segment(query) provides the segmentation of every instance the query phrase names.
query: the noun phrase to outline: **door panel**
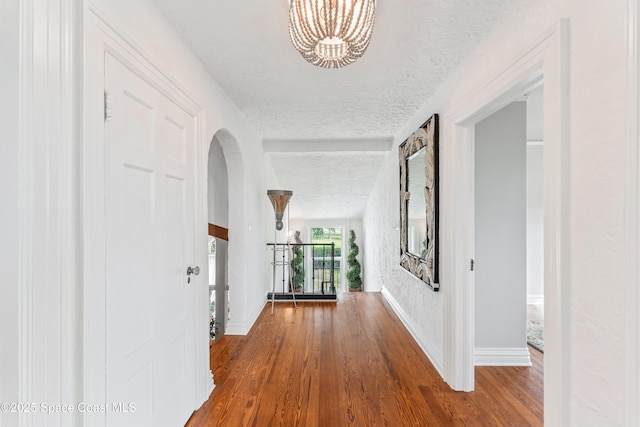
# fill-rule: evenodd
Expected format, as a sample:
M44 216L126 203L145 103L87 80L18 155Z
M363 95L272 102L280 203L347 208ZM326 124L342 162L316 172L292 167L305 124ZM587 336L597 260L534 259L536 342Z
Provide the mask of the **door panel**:
M167 240L166 242L167 266L171 265L170 260L184 258L183 235L182 230L186 227L185 222L185 214L183 211L186 197L185 190L186 185L185 181L174 177L167 176L166 178L167 222L173 226L168 229L166 235ZM184 285L185 269L178 265L174 265L167 273L172 279L166 289L166 297L164 301L166 304L162 320L166 322L168 327L171 323L179 321L187 315L183 291Z
M186 130L178 123L169 117L165 117L166 122L165 126L167 141L167 154L169 158L182 164L186 164Z
M144 79L107 53L105 59L105 86L111 101L111 119L105 125L106 225L106 364L107 426L168 426L183 425L192 413L195 403L195 326L193 312L195 297L195 280L187 281L186 268L194 263L194 199L193 184L195 129L194 118Z
M113 332L120 337L123 352L128 356L141 347L153 334L153 326L152 301L149 297L153 290L153 276L148 273L156 268L153 257L154 251L154 236L153 223L146 221L139 221L140 217L152 217L154 208L153 203L153 194L155 186L155 175L152 171L135 168L125 164L122 183L123 191L122 206L123 210L121 219L125 232L123 236L127 250L136 255L122 258L122 266L127 275L116 282L111 283L111 290L117 295L127 296L119 300L121 311L128 313L136 313L136 322L131 322L124 316L113 316L115 328ZM137 285L131 287L132 282Z

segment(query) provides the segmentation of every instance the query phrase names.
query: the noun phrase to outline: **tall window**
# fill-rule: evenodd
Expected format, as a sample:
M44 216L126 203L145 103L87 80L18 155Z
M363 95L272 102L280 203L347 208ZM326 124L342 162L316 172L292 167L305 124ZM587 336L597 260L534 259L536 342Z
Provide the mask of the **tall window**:
M343 233L342 227L316 227L311 229L311 243L318 244L328 244L324 246L319 246L314 248L313 283L314 292L322 289L326 289L328 284L331 280L331 247L329 244L334 243L333 285L338 292L341 288L341 268Z

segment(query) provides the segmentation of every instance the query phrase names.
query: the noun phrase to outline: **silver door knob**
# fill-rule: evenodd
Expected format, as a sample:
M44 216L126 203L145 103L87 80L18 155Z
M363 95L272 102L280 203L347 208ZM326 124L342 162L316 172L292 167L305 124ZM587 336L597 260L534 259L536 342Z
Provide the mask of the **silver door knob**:
M200 271L200 270L199 266L191 267L190 265L187 269L187 275L189 276L192 274L197 275L195 276L199 275Z

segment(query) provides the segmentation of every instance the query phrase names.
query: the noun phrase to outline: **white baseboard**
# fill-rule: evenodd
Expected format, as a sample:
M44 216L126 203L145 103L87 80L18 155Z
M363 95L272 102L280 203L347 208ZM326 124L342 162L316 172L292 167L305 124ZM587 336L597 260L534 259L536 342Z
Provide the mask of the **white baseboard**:
M476 348L474 352L474 362L475 366L532 366L528 347L524 347L522 348Z
M426 343L420 340L415 332L417 329L409 317L404 311L400 305L386 288L383 285L381 292L383 296L391 306L394 311L404 325L430 361L443 379L444 377L443 372L444 372L442 360L442 356L436 353L429 348Z
M236 324L232 322L229 322L226 327L225 334L226 335L237 335L242 336L247 335L249 328L248 329L244 323L238 323Z
M216 387L215 382L215 380L212 371L209 371L210 374L211 375L207 377L206 387L206 391L207 401L208 399L215 388Z
M530 305L544 305L544 295L542 294L532 294L527 296L527 304Z
M241 335L239 336L247 335L250 330L257 320L265 305L263 301L259 301L259 302L249 314L249 320L245 322L238 322L228 321L225 332L226 335Z

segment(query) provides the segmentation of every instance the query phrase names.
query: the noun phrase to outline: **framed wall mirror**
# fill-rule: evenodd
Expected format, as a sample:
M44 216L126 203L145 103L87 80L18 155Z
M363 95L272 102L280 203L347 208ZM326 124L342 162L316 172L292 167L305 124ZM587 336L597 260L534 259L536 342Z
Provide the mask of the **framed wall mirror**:
M439 201L438 184L439 167L438 162L438 115L434 114L399 147L400 179L401 254L400 265L415 276L423 281L435 291L439 291L438 264L438 205Z

